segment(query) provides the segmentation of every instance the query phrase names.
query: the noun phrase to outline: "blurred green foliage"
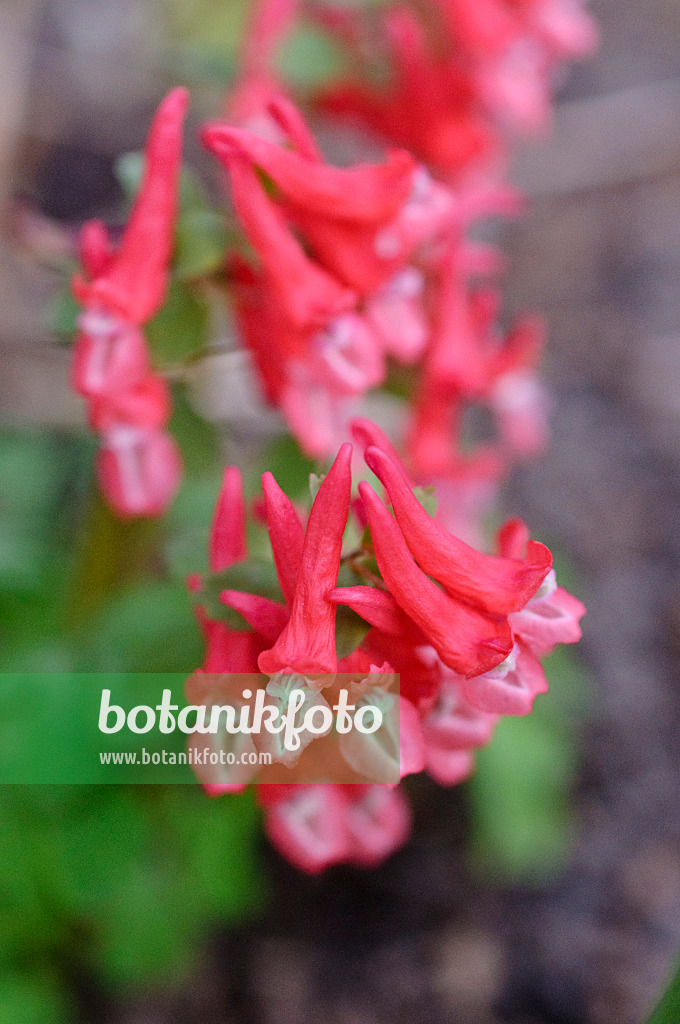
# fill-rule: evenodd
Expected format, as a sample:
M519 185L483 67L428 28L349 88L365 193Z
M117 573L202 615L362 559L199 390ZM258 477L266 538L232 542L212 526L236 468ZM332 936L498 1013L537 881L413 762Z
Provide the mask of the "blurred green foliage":
M251 795L209 800L198 786L152 787L3 786L0 795L0 1024L53 1024L74 1019L69 979L90 976L112 994L126 986L179 982L196 956L197 942L212 926L254 912L263 896L257 849L259 832L258 815ZM176 532L201 536L204 563L207 529L220 477L214 438L198 460L191 459L180 497L165 527L152 523L120 523L92 495L93 440L65 434L6 430L0 433L0 672L29 671L55 672L121 670L191 672L202 660L203 647L185 591L183 574L165 552ZM180 399L175 421L188 429L179 439L183 447L195 441L195 424ZM29 701L16 712L30 716L36 711Z
M648 1021L647 1024L679 1024L680 1020L680 965L676 973Z
M538 697L529 717L505 717L498 725L490 745L476 754L476 770L467 785L472 819L471 855L476 866L498 881L538 882L555 875L567 863L575 830L570 799L576 764L575 728L587 702L588 680L576 654L561 646L543 662L550 688L549 693Z

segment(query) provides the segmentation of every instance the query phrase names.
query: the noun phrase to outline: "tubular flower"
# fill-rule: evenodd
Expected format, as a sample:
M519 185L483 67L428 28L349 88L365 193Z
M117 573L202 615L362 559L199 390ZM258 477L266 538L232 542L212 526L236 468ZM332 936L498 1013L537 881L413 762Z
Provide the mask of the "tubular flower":
M324 163L309 129L296 108L280 96L268 108L293 147L289 149L237 127L222 123L207 124L202 133L204 144L220 159L230 176L234 206L261 263L257 270L238 257L229 263L239 327L257 366L267 400L280 409L308 454L326 457L342 440L353 401L384 381L388 355L410 364L420 357L427 343L424 274L410 263L447 231L460 210L451 192L435 182L404 150L390 153L385 163L336 168Z
M549 123L552 79L555 67L564 59L583 57L592 52L597 42L597 33L593 22L577 0L481 0L436 0L452 43L471 69L480 97L491 113L499 117L516 130L530 132L542 129Z
M439 666L441 673L441 680L437 699L423 721L423 735L426 753L425 768L429 775L441 785L450 786L457 784L469 776L474 767L474 751L490 742L499 718L498 714L488 714L472 706L464 697L460 679L443 665L433 649L420 648L420 656Z
M528 541L526 559L517 559L483 555L450 534L427 514L411 490L400 467L379 449L370 446L365 453L366 462L387 489L394 508L396 519L412 554L423 571L440 582L447 593L495 615L504 615L521 609L536 592L552 567L552 557L546 546L534 541Z
M273 70L274 58L279 47L291 30L300 6L300 0L256 0L252 5L253 10L240 53L240 74L235 88L229 92L225 106L225 115L230 121L243 127L256 134L274 141L281 141L284 135L269 110L270 102L281 93L282 87Z
M211 688L211 676L217 673L251 673L257 671L257 657L268 641L261 633L236 630L223 621L210 618L198 601L203 582L199 575L192 575L187 581L188 589L196 598L195 612L206 642L206 654L202 669L195 671L186 684L187 699L199 705ZM218 573L247 558L246 515L241 474L237 467L231 466L225 469L209 537L208 562L211 573ZM204 788L209 795L218 796L224 793L241 791L250 779L245 779L237 783L204 782ZM255 749L250 737L245 737L249 742L249 751Z
M331 320L327 329L314 332L300 332L284 317L264 276L242 260L233 259L230 266L237 323L245 345L252 354L266 400L281 411L305 452L314 457L323 458L336 449L346 432L345 426L353 411L357 396L384 373L379 350L360 319L351 314Z
M89 282L76 275L73 286L76 297L86 308L105 310L132 324L143 324L153 317L164 301L168 283L178 199L178 183L182 151L182 128L189 98L186 89L179 88L172 91L161 104L152 122L145 151L145 166L142 184L117 252L106 261L101 273Z
M457 177L471 166L487 163L498 154L498 143L477 96L474 81L462 68L440 55L430 43L421 24L410 10L402 5L387 8L382 24L391 76L388 86L384 91L375 90L358 81L338 84L322 93L318 102L324 111L358 119L386 138L404 145L437 173L448 179Z
M434 403L452 410L463 400L484 403L496 417L500 445L509 455L528 456L541 451L545 445L547 434L547 399L535 369L544 343L545 328L541 318L527 316L517 322L502 341L494 327L500 298L495 290L487 288L468 293L463 274L456 264L459 255L454 251L442 258L438 270L436 290L436 316L424 367L421 387L422 407L427 418ZM421 446L426 460L428 444L424 442Z
M405 4L388 4L380 24L384 57L390 72L385 88L367 86L373 69L361 41L367 26L359 19L320 19L347 48L361 75L326 89L317 100L322 111L352 117L390 140L406 146L443 177L451 179L497 161L504 148L500 127L531 134L549 124L551 92L555 70L563 60L582 57L592 52L598 39L595 27L579 0L438 0L421 8L422 22Z
M357 419L351 431L386 491L395 515L365 481L358 485L364 514L358 518L371 529L358 550L345 555L343 572L352 571L360 585L338 586L343 536L351 505L351 445L344 444L317 493L305 528L295 507L269 472L263 475L259 518L266 522L276 572L285 604L261 594L224 589L220 600L243 616L252 632L237 632L224 622L211 620L200 606L201 579L190 580L208 647L204 668L190 677L187 693L196 703L210 691L210 672L259 671L270 678L260 699L264 707L283 707L293 689L304 691L304 702L295 719L300 741L297 751L288 751L279 738L256 733L238 741L239 751L271 753L270 767L252 774L243 766L203 781L210 793L231 792L255 780L268 836L281 853L300 868L313 874L341 861L371 866L390 854L407 838L411 818L401 790L393 785L363 784L367 778L384 777L385 768L394 779L424 770L442 785L456 785L473 771L475 751L489 743L501 715L528 715L536 697L548 688L539 659L559 642L574 642L580 635L581 602L556 587L548 549L530 540L523 522L511 519L498 531L498 555L481 555L429 518L411 491L411 482L387 436L369 419ZM309 784L294 773L310 759L306 749L334 732L331 706L337 672L352 674L348 692L353 708L379 707L383 715L382 730L368 741L340 729L334 754L321 753L324 780L341 764L355 773L345 784ZM210 535L210 570L216 574L247 558L244 506L240 473L231 467L226 472ZM338 660L336 640L337 606L349 607L366 625L350 654ZM304 713L319 707L329 723L313 734L304 724ZM389 691L394 672L400 675L400 693ZM228 702L238 707L240 695L224 692Z
M528 714L537 694L547 691L547 683L538 659L560 642L574 642L580 638L579 620L585 610L578 600L556 586L550 553L544 546L530 540L525 526L520 521L510 520L499 533L499 556L482 555L449 533L427 513L413 493L409 479L395 456L369 444L365 453L367 463L386 488L394 510L394 520L369 486L360 484L360 492L365 503L378 566L391 595L373 596L371 589L363 587L334 592L330 598L348 604L380 631L408 635L391 603L393 599L422 632L448 673L454 672L460 692L468 703L488 714ZM363 442L379 439L379 432L364 422L355 425L355 436ZM484 634L479 621L469 617L471 611L488 616ZM451 616L451 605L457 604L457 618ZM461 645L465 629L470 646ZM443 591L433 585L430 575L442 585ZM460 616L463 607L468 617Z
M202 671L206 673L257 672L257 657L268 641L263 633L235 630L223 621L209 618L199 601L203 582L199 575L192 575L187 582L189 590L195 596L197 618L206 639L207 649ZM247 558L246 525L246 515L241 474L236 466L225 468L222 485L210 533L208 554L210 573L218 573Z
M393 151L383 165L358 165L348 168L337 168L324 163L316 151L305 143L304 152L286 149L237 127L217 123L205 126L202 135L205 145L226 164L232 175L230 154L237 153L262 172L274 183L286 213L310 244L318 260L345 285L359 292L367 293L380 286L405 264L414 247L383 255L376 241L379 231L392 222L412 194L416 164L412 157L404 151ZM266 241L258 237L256 220L246 220L246 211L238 210L251 240L262 257L266 255ZM300 137L299 122L296 137Z
M182 127L188 103L187 90L175 89L161 104L152 124L145 152L145 169L140 191L117 251L112 250L105 227L97 220L84 226L81 237L81 257L88 279L74 277L73 293L82 306L71 374L72 386L89 402L88 419L102 439L97 465L102 490L111 507L122 517L157 516L164 512L176 492L183 468L176 442L164 431L170 414L169 395L164 381L154 374L141 327L156 314L164 302L168 285L176 216L178 184L182 147Z
M386 585L400 606L430 640L444 662L463 675L477 675L500 664L512 650L512 638L509 624L498 615L490 614L456 599L438 588L417 565L407 547L399 527L370 486L362 482L359 489L367 511L378 566Z
M288 623L272 649L261 654L258 660L260 670L270 675L280 672L293 671L305 673L333 673L338 669L335 642L335 606L326 599L336 584L340 563L343 532L347 521L351 492L351 445L345 443L322 483L311 510L301 554L301 560Z

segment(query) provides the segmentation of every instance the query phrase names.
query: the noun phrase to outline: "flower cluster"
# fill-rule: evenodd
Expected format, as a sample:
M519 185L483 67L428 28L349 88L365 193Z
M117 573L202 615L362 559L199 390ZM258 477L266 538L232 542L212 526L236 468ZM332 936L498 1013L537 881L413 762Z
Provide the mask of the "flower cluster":
M253 354L268 399L282 410L290 427L309 454L326 458L342 438L352 401L385 382L388 355L409 364L421 357L428 339L423 303L424 281L417 262L456 215L455 200L448 190L434 182L405 150L392 151L385 163L338 168L325 163L300 112L281 95L269 101L267 111L278 124L285 141L275 143L246 129L219 122L203 127L203 141L229 171L235 208L247 236L260 260L257 268L238 258L231 266L237 314L243 338Z
M540 318L525 315L504 331L499 327L501 254L473 236L477 221L517 215L523 202L505 179L512 132L533 133L549 121L551 84L562 61L589 53L596 33L579 0L397 0L370 11L325 0L258 0L242 51L241 72L219 118L202 126L201 141L222 167L243 245L226 245L189 281L216 300L226 295L233 308L238 343L248 350L266 402L275 407L307 455L334 464L320 483L307 522L268 472L252 519L266 524L276 576L273 587L263 585L246 544L247 509L239 469L226 469L211 534L208 577L188 580L207 647L204 663L186 686L191 702L203 703L217 674L258 674L268 702L283 705L293 687L303 689L307 705L329 709L338 674L350 674L355 699L394 708L400 729L393 756L400 776L422 771L448 786L470 774L475 750L488 742L501 715L526 715L547 684L540 660L558 644L578 641L583 605L556 584L550 552L516 519L499 529L494 553L484 553L483 520L512 461L542 451L547 435L547 401L536 370L545 334ZM98 475L109 504L123 517L164 513L178 486L182 462L167 429L170 407L167 383L153 370L142 328L165 304L172 266L186 92L177 88L161 104L150 131L142 187L116 250L101 223L86 224L81 236L82 274L72 284L82 309L73 365L73 387L87 399L90 423L102 438ZM410 812L400 787L365 782L308 784L294 781L298 759L268 738L245 735L243 754L265 743L276 771L257 773L258 795L272 842L295 863L309 872L343 861L366 865L378 863L406 838ZM348 167L331 164L273 68L276 49L304 15L343 45L357 73L310 96L315 114L350 117L391 147L381 159L372 147ZM380 387L401 399L403 456L361 407L367 395ZM255 780L247 757L218 778L201 778L211 794L234 791ZM338 747L341 760L358 762L349 740ZM388 692L386 678L400 676L398 699ZM306 734L299 764L316 742ZM431 487L437 492L437 514L430 515Z
M388 139L404 145L439 174L450 180L502 157L504 130L531 134L546 128L550 122L552 81L562 61L591 54L597 42L596 28L578 0L434 0L426 5L389 4L380 12L378 24L368 25L366 16L353 8L336 9L316 8L317 16L344 41L359 75L325 90L318 100L323 111L352 118ZM379 89L371 84L377 53L388 70L388 86ZM372 45L364 45L369 31Z
M89 425L102 437L97 469L102 490L111 507L122 517L156 516L164 512L177 489L181 475L181 459L175 440L165 431L171 406L167 382L153 371L142 327L157 313L165 301L173 246L182 145L182 126L189 100L185 89L176 89L167 96L156 113L147 142L144 179L119 246L113 250L106 228L98 221L87 222L80 235L80 257L87 278L76 276L72 288L81 307L72 365L72 387L87 400Z
M203 669L192 676L187 690L192 701L202 698L211 673L260 673L269 698L282 701L292 685L303 688L310 702L321 702L336 673L358 673L362 678L361 701L379 700L386 673L399 673L400 776L425 770L439 783L453 786L472 771L474 750L488 743L500 716L529 714L536 696L548 690L540 659L561 643L577 642L584 605L557 585L549 549L530 538L523 523L512 519L499 530L496 554L483 554L450 533L423 508L405 469L380 430L366 419L352 424L353 437L364 452L364 468L373 471L385 490L382 499L365 479L359 482L357 499L352 500L352 445L344 444L318 490L305 527L293 505L268 472L263 477L264 514L283 601L227 587L219 592L221 605L242 615L249 629L237 629L222 617L210 617L202 604L206 581L190 580L208 647ZM257 788L271 838L287 857L307 871L317 871L335 862L375 863L401 844L408 832L409 815L401 790L384 786L284 785L265 782ZM247 559L245 532L246 511L239 471L227 469L211 534L210 567L215 574ZM338 607L349 606L366 626L352 651L339 658L336 645ZM245 773L205 787L213 794L241 789L257 769ZM274 761L294 766L290 752L274 749ZM347 585L337 585L342 567Z
M552 76L562 60L587 54L597 38L593 23L579 4L568 0L489 0L480 6L465 0L441 0L425 5L387 4L376 17L357 7L260 0L245 44L241 77L228 110L230 121L206 125L202 140L228 170L236 213L257 257L257 264L234 256L229 269L240 337L251 352L267 400L280 409L306 453L327 458L348 436L347 424L365 393L384 384L394 364L414 366L410 376L413 397L406 451L414 478L437 480L446 521L470 539L479 539L479 518L511 460L541 451L547 435L547 400L536 371L544 333L539 317L524 317L504 337L496 326L500 303L495 279L503 263L496 249L471 240L470 227L483 217L515 215L521 207L520 197L503 181L508 121L527 128L546 121ZM407 149L390 150L385 164L327 165L298 109L285 97L271 70L272 55L301 9L345 46L359 75L315 96L316 108L324 114L354 116L364 127ZM470 405L486 405L496 422L496 443L473 447L465 435L466 411ZM370 85L381 57L391 70L382 86Z
M202 142L227 170L236 215L257 259L230 252L225 265L241 343L251 352L266 401L278 408L307 455L327 459L348 436L348 423L368 392L385 384L394 365L410 366L413 401L407 449L413 475L437 479L451 520L472 538L476 519L510 459L541 450L546 436L546 400L535 371L543 330L535 317L521 322L504 339L497 329L499 253L470 239L470 226L481 218L517 213L520 199L503 181L507 140L502 125L511 120L527 128L545 122L554 70L564 58L585 55L596 40L593 24L576 0L434 0L428 5L387 4L378 15L336 4L303 5L297 0L258 0L243 46L240 77L225 104L226 119L204 125ZM76 278L73 291L84 308L74 362L73 386L88 399L90 425L102 435L99 478L111 506L122 515L156 515L165 510L176 488L181 468L175 444L165 432L170 407L165 383L151 371L140 327L164 304L173 245L186 92L175 89L160 108L149 139L145 180L128 226L115 255L101 223L84 226L80 256L88 281ZM397 146L383 161L336 167L326 162L308 126L272 70L276 50L302 12L316 20L349 50L360 76L315 96L318 111L353 116ZM462 433L465 411L470 404L486 404L497 421L498 444L471 451ZM391 70L383 87L369 85L381 56Z

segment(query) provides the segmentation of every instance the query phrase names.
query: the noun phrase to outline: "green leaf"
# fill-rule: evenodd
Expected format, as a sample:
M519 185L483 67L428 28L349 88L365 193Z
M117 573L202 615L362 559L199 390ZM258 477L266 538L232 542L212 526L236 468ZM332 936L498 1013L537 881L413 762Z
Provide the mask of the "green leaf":
M679 966L676 973L648 1021L647 1024L678 1024L680 1021L680 968Z
M436 494L436 490L434 486L421 486L413 489L414 495L425 510L431 517L435 516L437 509L437 504L438 500Z
M201 590L193 596L195 602L204 607L209 617L228 622L236 629L249 629L243 618L220 601L220 595L223 590L227 589L260 595L279 602L283 601L274 563L262 559L250 559L233 565L219 573L207 576L204 580Z
M182 214L177 224L174 268L175 276L183 281L207 276L221 270L225 260L228 238L223 215L216 211L201 207L193 207Z
M46 318L48 330L64 342L73 340L78 330L77 319L81 309L71 293L70 283L64 285L51 300L48 305Z
M292 498L304 498L308 500L310 474L316 470L316 463L302 452L296 440L290 435L286 434L280 437L269 446L265 453L263 462L271 471L282 490Z
M185 474L181 488L190 487L196 478L212 480L213 492L213 506L219 492L223 467L223 460L219 445L217 430L213 424L198 415L190 403L188 390L185 383L177 382L172 385L173 408L169 429L178 442L182 452ZM209 518L201 524L206 537ZM179 501L183 492L180 491Z
M236 57L248 22L252 7L252 0L229 0L228 4L212 0L163 0L162 6L167 19L168 28L172 37L184 47L188 46L201 52L220 53Z
M289 37L282 47L276 61L277 69L280 75L297 88L306 89L313 89L323 84L328 80L339 75L345 69L345 61L342 51L332 38L315 28L305 25L297 28Z
M132 204L140 189L144 170L144 153L139 150L121 155L114 164L114 172L122 189L128 204ZM190 168L183 166L180 175L180 209L185 210L205 203L205 192L199 179Z
M471 801L473 859L479 867L495 877L515 881L532 881L554 875L565 863L574 831L569 800L569 793L576 761L572 733L573 718L583 707L585 676L575 657L562 647L546 660L544 666L550 686L550 693L538 697L531 715L524 717L506 717L499 724L490 745L476 754L476 770L466 787Z
M191 671L202 661L203 643L192 613L190 601L182 582L171 583L147 582L121 592L89 627L87 639L83 640L84 669L100 671L125 671L146 673Z
M179 282L172 282L164 306L155 318L148 325L146 334L155 367L162 370L184 362L190 357L205 347L209 340L210 326L209 305L203 297Z
M68 1006L68 1000L54 977L37 971L33 973L3 975L0 993L0 1024L67 1024L75 1019L75 1009Z
M370 629L370 625L348 606L339 605L337 609L336 622L336 643L338 660L347 657L356 650L366 637Z

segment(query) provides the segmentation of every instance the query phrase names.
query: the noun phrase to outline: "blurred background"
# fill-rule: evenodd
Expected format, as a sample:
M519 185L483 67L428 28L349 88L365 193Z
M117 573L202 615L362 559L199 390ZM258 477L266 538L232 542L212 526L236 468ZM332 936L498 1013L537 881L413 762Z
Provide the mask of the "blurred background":
M554 694L527 723L507 721L469 784L447 792L417 776L408 786L415 810L414 836L403 850L373 872L336 868L317 878L303 877L265 846L250 799L208 801L198 789L5 787L0 797L0 1024L43 1022L330 1024L637 1024L651 1008L680 944L680 237L680 7L672 0L599 0L590 7L602 27L597 57L569 70L559 88L552 137L521 144L512 177L531 199L528 214L502 231L510 266L504 292L509 312L540 309L551 327L543 372L552 394L553 441L547 456L515 472L504 504L558 551L564 581L589 607L581 646L548 668ZM89 216L119 217L122 191L113 169L119 155L142 146L151 113L167 87L180 80L193 88L187 159L215 185L194 138L201 119L219 110L248 3L224 0L2 0L0 7L0 525L0 671L124 668L188 672L202 660L201 642L184 593L183 574L200 566L223 457L247 458L253 429L248 406L209 409L220 427L221 448L188 403L175 402L193 445L186 483L169 517L166 578L160 583L135 560L149 526L115 526L88 497L94 445L68 381L69 351L58 339L65 308L58 296L69 235ZM97 536L98 550L125 550L125 563L95 559L83 536ZM321 57L312 49L295 64L301 80L313 80Z

